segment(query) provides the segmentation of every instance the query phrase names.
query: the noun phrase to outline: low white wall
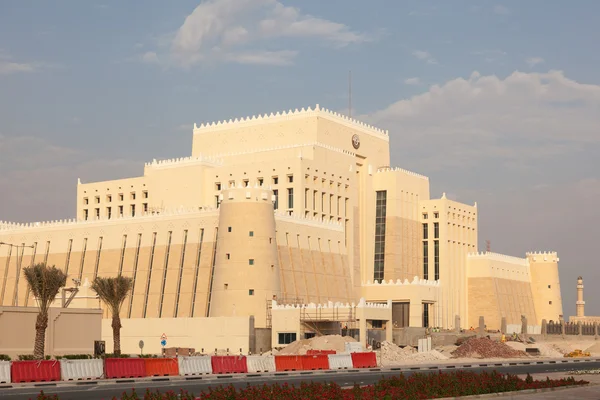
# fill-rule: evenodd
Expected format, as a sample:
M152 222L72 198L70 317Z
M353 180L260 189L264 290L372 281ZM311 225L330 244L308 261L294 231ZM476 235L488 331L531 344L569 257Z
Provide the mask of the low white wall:
M158 354L162 352L161 337L163 333L167 336L167 347L175 347L194 348L199 353L203 347L206 352L214 352L215 348L221 350L229 349L232 353L239 353L241 347L243 353L247 354L249 350L251 331L250 317L214 317L210 318L168 318L122 319L121 338L121 349L124 354L140 354L139 341L144 340L143 354ZM106 353L113 353L113 337L111 323L112 319L103 319L102 324L102 338L106 343Z

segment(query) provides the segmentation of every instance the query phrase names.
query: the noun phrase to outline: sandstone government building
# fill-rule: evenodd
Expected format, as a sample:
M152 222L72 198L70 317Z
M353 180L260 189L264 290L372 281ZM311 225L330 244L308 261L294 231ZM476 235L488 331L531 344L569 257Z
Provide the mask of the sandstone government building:
M490 329L499 328L503 317L508 324L520 324L522 314L531 325L563 317L556 252L531 252L523 258L478 251L478 204L463 204L443 197L431 199L428 177L390 165L389 133L337 113L318 107L194 126L191 157L147 162L143 176L103 182L78 182L76 219L27 223L0 222L0 241L14 246L0 246L0 306L35 306L22 274L23 267L40 260L64 269L71 281L84 286L97 276L125 275L133 278L134 289L122 308L124 350L138 345L135 331L180 338L197 323L212 337L218 337L231 348L244 347L248 337L267 334L274 347L309 336L347 327L359 331L427 326L447 329L476 327L481 315ZM98 301L89 300L84 304L98 308Z

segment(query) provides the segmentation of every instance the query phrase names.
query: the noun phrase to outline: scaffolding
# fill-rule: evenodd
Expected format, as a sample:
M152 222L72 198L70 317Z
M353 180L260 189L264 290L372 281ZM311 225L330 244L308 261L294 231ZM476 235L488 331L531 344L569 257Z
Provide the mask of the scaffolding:
M300 305L304 304L303 302L303 298L281 298L281 299L274 297L273 300L276 300L278 303L296 305ZM272 328L272 300L266 300L266 328Z

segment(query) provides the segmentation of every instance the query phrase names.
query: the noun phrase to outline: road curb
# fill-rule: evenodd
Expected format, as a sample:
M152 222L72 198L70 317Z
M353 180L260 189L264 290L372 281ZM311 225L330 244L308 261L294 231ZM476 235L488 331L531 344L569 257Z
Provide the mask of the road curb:
M490 368L523 366L572 364L579 363L600 362L600 358L587 358L585 359L557 359L545 360L535 359L524 361L481 362L471 363L442 364L404 365L388 366L375 368L305 371L286 371L285 376L304 376L322 373L334 374L378 372L430 372L434 371L445 372L452 370L479 368ZM8 389L73 386L99 385L100 386L125 383L147 383L164 381L175 382L179 381L183 382L195 380L210 381L225 381L238 379L272 377L284 376L282 372L270 372L268 373L249 373L218 375L220 374L212 374L189 376L167 376L161 377L157 376L141 378L106 379L94 380L77 380L49 382L13 383L0 384L0 389Z

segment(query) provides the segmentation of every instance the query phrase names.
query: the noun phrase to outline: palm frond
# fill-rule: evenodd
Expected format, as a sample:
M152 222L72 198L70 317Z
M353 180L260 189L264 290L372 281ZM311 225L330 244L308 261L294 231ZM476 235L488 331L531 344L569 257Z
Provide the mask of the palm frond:
M37 300L41 310L48 310L60 290L66 283L67 275L55 266L49 267L43 263L39 263L32 266L24 267L23 273L31 291L31 292Z
M113 315L119 313L122 305L129 293L132 287L132 278L120 276L115 277L98 277L92 282L91 287L98 295L101 300L111 308Z

